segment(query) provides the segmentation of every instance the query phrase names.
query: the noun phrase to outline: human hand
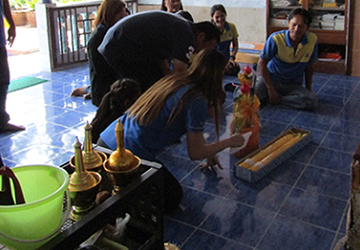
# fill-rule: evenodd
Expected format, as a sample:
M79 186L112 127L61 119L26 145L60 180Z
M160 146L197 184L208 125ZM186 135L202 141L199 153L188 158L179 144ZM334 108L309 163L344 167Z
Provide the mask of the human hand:
M230 57L227 64L231 66L231 67L235 66L236 63L234 59L232 58L234 57Z
M235 133L235 134L231 136L227 139L229 139L229 147L239 147L243 145L245 140L244 139L243 135L240 133Z
M7 42L8 40L8 45L11 47L12 46L16 36L16 30L15 26L10 26L10 28L8 30L8 37Z
M224 169L223 168L221 164L216 155L215 156L208 158L207 161L202 163L200 167L201 170L208 170L212 171L214 166L217 165L220 169Z
M225 68L225 72L230 72L232 67L233 67L233 65L230 60L229 60L226 65Z

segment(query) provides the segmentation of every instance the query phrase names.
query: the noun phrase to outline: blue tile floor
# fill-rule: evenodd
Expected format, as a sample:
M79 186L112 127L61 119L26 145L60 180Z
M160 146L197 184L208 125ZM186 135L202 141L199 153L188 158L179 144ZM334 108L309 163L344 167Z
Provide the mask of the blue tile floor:
M337 240L344 235L350 183L350 165L354 151L360 140L360 78L327 74L314 74L314 90L318 96L320 105L316 112L302 111L269 106L262 108L260 141L261 146L292 126L310 130L312 134L312 141L303 149L255 184L248 183L235 177L233 167L236 160L230 153L228 149L218 154L224 169L206 173L199 170L200 161L193 162L188 159L186 148L186 142L183 138L180 143L169 148L160 156L161 160L180 181L184 190L184 198L180 208L165 217L165 241L175 243L183 250L206 249L258 249L264 250L285 249L332 249ZM49 80L50 81L8 94L7 108L12 118L11 123L26 125L26 131L10 134L0 134L0 151L5 164L11 167L19 165L40 164L59 165L69 160L73 153L73 144L77 135L83 141L83 128L86 121L91 121L97 109L90 102L78 97L70 97L71 90L89 84L88 68L86 63L67 70L50 73L39 72L31 75ZM232 118L232 94L228 93L222 117L221 138L229 137L229 124ZM210 141L215 139L213 123L209 121L206 128L206 136ZM223 83L237 80L227 77Z

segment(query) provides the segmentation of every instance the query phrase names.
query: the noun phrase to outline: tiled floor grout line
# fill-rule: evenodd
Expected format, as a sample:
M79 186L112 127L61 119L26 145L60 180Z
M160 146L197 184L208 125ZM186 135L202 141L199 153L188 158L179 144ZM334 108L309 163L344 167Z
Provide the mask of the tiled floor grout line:
M257 248L265 236L272 226L272 225L278 216L282 208L287 201L295 187L298 182L307 168L307 163L306 165L302 171L298 178L292 186L290 190L287 194L282 203L276 212L274 217L272 219L265 231L260 238L257 245L256 245L255 249L257 249Z
M304 168L298 178L292 186L281 205L277 211L271 222L261 237L258 243L255 248L255 249L258 247L262 240L270 229L275 220L279 214L281 210L287 201L290 196L292 192L295 188L297 184L307 169L312 159L316 153L318 149L321 144L319 144L316 149L313 153L312 155L306 163ZM323 139L324 140L329 132L331 128L332 127L330 127ZM297 116L299 115L301 111L299 112L298 112ZM294 121L295 117L293 120Z
M357 79L355 88L351 92L348 97L342 99L346 100L346 104L341 104L342 106L334 121L328 129L320 133L324 135L316 146L316 150L313 151L311 157L305 162L299 162L304 166L302 170L300 168L299 175L296 180L293 184L289 184L288 192L281 203L279 202L276 204L280 204L279 208L274 212L271 213L275 216L268 218L272 220L268 220L270 223L268 227L262 226L261 230L265 229L264 232L256 243L256 247L248 247L254 249L259 247L261 242L266 238L267 241L266 235L271 231L270 225L274 225L275 219L281 216L280 211L284 208L285 204L289 199L291 194L299 183L300 179L303 177L306 170L309 170L310 167L314 167L326 170L330 172L336 173L336 170L319 167L311 164L310 163L314 158L319 150L319 148L330 149L336 152L350 153L341 150L328 148L326 147L321 147L330 134L332 129L336 124L337 119L340 119L341 112L345 110L345 105L349 103L350 99L355 97L355 92L358 92L360 80L359 82ZM64 103L71 105L72 101L70 97L69 98L69 93L65 93L66 90L73 88L86 83L83 81L75 81L69 79L79 78L83 78L83 75L88 74L84 69L84 74L76 74L72 71L66 72L60 72L67 80L64 84L63 93L61 90L54 86L55 91L52 90L51 85L48 89L44 89L44 91L50 93L52 92L59 95L63 95ZM184 246L197 231L200 231L211 236L214 235L230 242L235 242L242 245L247 246L247 245L241 242L217 234L200 228L206 221L216 210L212 208L212 212L209 208L210 214L205 213L205 219L203 219L197 227L195 227L183 221L179 220L179 218L174 219L169 217L169 219L181 224L189 226L193 230L189 236L185 239L181 246ZM227 192L222 192L227 194L225 195L217 195L209 192L205 192L197 189L193 187L185 187L201 193L205 193L209 195L218 197L222 201L229 199L235 202L255 209L256 207L246 203L241 199L233 199L229 198L230 192L236 189L236 183L232 183L231 189ZM331 246L333 246L337 239L338 233L339 235L342 228L342 223L345 221L344 216L342 216L337 228L336 231L307 222L297 217L296 218L299 222L324 230L334 232L335 236L332 240ZM66 108L64 109L77 112L85 118L88 110L85 106L88 104L84 104L76 108L77 102L74 101L75 105ZM182 181L186 178L188 178L191 173L198 170L198 165L197 165L189 171L181 180ZM289 126L297 119L302 112L297 112L296 115L286 124ZM66 126L66 130L79 130L79 123L70 127ZM326 83L330 83L328 82L336 77L333 75L329 76L327 75L322 78L327 80ZM173 153L178 157L180 157L185 160L190 160L186 157L182 156L183 150L178 151L180 154ZM58 80L52 80L58 85L63 83L60 76ZM285 183L277 182L274 180L270 180L274 183L277 183L286 185ZM346 206L342 215L345 215L347 210ZM328 197L333 199L333 196L321 194ZM333 225L334 229L337 222L338 221L334 221ZM319 91L324 88L325 84L319 88ZM54 124L61 126L65 125L57 124L53 119ZM52 146L61 149L61 147L55 145ZM342 133L333 132L333 133L346 135ZM230 103L226 108L230 107L232 105ZM0 139L0 143L4 138L4 137ZM339 78L339 81L342 81L342 78ZM54 106L56 108L60 108L62 107ZM63 119L66 119L66 116L63 116ZM230 168L229 172L233 174ZM197 204L193 205L198 208ZM331 239L329 239L329 243L331 243ZM39 75L45 75L40 73L39 73ZM46 123L52 123L50 122L46 121ZM354 123L352 120L350 124ZM46 104L49 105L54 105L52 104ZM48 160L51 161L50 157ZM231 168L233 166L228 166ZM191 243L193 240L191 238ZM351 82L354 84L354 81ZM177 239L175 235L175 239ZM299 188L305 190L305 189Z
M345 216L348 212L350 200L350 198L347 203L347 206L345 208L339 224L334 238L333 240L332 247L331 249L335 248L334 247L337 243L339 239L338 238L338 237L340 234L341 227L344 221Z

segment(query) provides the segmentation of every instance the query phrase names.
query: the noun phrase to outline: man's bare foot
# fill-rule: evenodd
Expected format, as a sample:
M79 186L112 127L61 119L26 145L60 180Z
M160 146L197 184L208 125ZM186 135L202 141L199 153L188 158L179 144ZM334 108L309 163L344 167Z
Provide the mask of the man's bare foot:
M12 124L8 123L6 124L0 128L0 133L3 132L16 132L20 131L25 130L25 127L20 125L14 125Z
M85 86L86 87L77 88L72 91L70 95L71 96L82 96L86 94L87 94L86 91L87 87Z
M90 100L91 98L91 93L88 93L84 95L84 99L86 100Z
M169 243L164 243L164 246L165 250L180 250L180 248L178 248L175 244Z

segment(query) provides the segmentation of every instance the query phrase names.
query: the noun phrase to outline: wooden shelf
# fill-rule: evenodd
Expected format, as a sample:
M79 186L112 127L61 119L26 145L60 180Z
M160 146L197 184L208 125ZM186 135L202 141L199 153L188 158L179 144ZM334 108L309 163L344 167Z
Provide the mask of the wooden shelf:
M315 29L310 29L309 31L314 33L316 34L318 39L318 43L325 44L345 45L347 45L346 36L346 32L341 30L335 30Z
M309 31L315 33L317 36L319 45L323 47L326 46L329 48L340 46L345 53L342 60L338 61L319 61L316 65L315 70L318 72L338 74L348 74L348 62L349 58L348 53L348 40L349 18L351 16L349 12L351 10L350 6L351 0L345 0L345 8L335 7L311 7L309 3L311 0L303 0L303 8L311 10L317 12L323 12L323 14L330 13L337 13L344 14L345 18L344 23L344 30L318 29L314 28L310 28ZM281 22L275 22L271 20L276 12L283 10L286 12L289 12L293 9L301 6L299 6L270 7L271 5L271 0L267 0L267 37L274 32L281 30L287 29L287 26L282 24Z
M283 7L272 7L272 9L277 10L291 10L302 6L285 6Z
M315 69L313 69L317 72L332 74L336 74L343 75L347 74L347 69L346 64L344 59L337 61L324 61L318 60L315 64Z
M345 9L337 7L310 7L310 9L318 11L322 11L335 12L344 12L345 10Z

